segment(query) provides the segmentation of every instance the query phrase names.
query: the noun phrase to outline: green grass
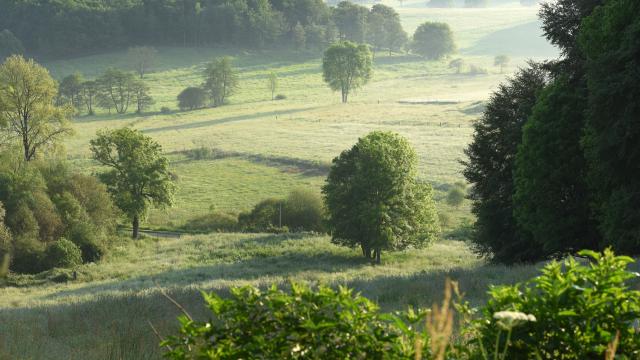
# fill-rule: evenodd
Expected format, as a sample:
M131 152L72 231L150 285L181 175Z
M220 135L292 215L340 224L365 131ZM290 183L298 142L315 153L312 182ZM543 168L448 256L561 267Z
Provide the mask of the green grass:
M141 130L162 144L177 178L176 206L165 210L153 210L144 226L174 228L188 220L213 209L231 212L246 210L264 198L285 195L296 186L320 190L328 162L371 130L393 130L407 137L419 153L419 176L435 185L439 211L451 214L453 229L460 219L470 217L468 202L456 209L443 204L447 186L462 180L460 160L472 134L472 128L491 92L530 55L543 60L551 55L548 47L538 46L540 31L535 29L536 9L511 6L483 9L425 9L421 1L409 1L399 10L406 29L411 32L422 22L430 19L450 23L458 43L459 54L468 63L488 68L488 75L456 75L447 65L449 60L428 62L411 55L377 53L372 81L352 96L350 104L341 104L339 94L331 92L321 80L320 52L293 52L274 49L250 51L228 48L160 48L154 71L145 78L157 103L145 114L83 116L74 120L75 134L64 142L68 157L77 168L90 174L101 170L90 158L88 143L100 129L130 126ZM198 289L225 291L231 286L250 284L262 286L293 280L351 285L389 310L402 309L409 305L427 306L440 298L445 277L456 278L472 303L482 302L489 284L511 283L532 276L536 266L509 267L488 265L474 256L463 242L443 241L423 250L383 254L382 266L367 265L354 250L336 247L325 236L280 236L236 234L218 234L182 238L118 243L103 261L78 268L78 280L65 283L52 283L45 275L12 277L12 286L0 287L0 359L157 359L160 351L147 321L152 321L164 335L176 329L177 310L159 295L158 288L167 289L194 314L204 316ZM241 88L224 107L160 115L160 107L176 108L176 95L185 87L202 83L201 72L206 62L221 55L232 55L240 73ZM45 64L57 79L78 70L91 79L110 66L126 68L126 51L54 62ZM204 146L215 148L232 155L208 160L191 160L184 155L188 150ZM281 82L278 92L287 96L285 101L271 101L265 76L275 70ZM505 75L493 66L493 56L505 53L513 58ZM455 104L441 105L410 104L431 99L456 100ZM528 44L533 54L523 52L522 44Z
M84 265L78 268L78 280L60 284L37 281L31 275L11 279L23 286L4 288L0 303L0 359L18 357L26 359L139 359L158 357L157 340L146 321L151 321L163 335L176 331L178 310L159 294L160 288L170 292L191 312L202 319L204 315L199 290L213 290L224 294L231 286L254 285L263 287L273 283L286 284L289 280L353 287L380 304L384 311L404 309L408 306L429 306L440 299L445 277L458 280L468 300L477 305L484 300L487 287L492 284L516 282L533 276L536 266L505 267L486 264L471 254L464 243L453 241L439 242L426 249L383 254L383 265L373 266L364 261L357 251L332 245L327 237L309 235L219 234L186 237L181 239L144 239L140 241L120 243L100 264Z

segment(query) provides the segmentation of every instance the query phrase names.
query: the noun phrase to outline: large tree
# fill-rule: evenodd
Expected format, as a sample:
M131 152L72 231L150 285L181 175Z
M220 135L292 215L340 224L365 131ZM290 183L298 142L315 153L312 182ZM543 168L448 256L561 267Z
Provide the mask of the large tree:
M57 94L57 84L51 77L46 69L32 60L26 60L21 56L14 55L8 58L0 67L0 133L8 141L19 141L22 147L25 161L33 160L41 149L54 145L63 137L71 133L68 118L71 113L70 108L57 106L54 104Z
M406 33L403 29L401 23L398 13L391 7L380 4L376 4L371 9L368 16L368 22L367 41L376 49L386 49L390 52L400 50L406 43L408 38Z
M109 68L97 80L102 92L104 92L113 105L117 113L122 114L126 113L131 103L135 98L135 88L136 80L133 74L112 68Z
M417 180L417 154L406 139L395 133L375 131L362 138L350 149L343 152L339 157L335 158L323 190L333 242L352 247L360 247L365 257L374 259L379 263L382 250L395 250L423 246L434 240L439 234L438 218L432 196L431 186Z
M236 71L233 67L231 58L227 57L223 57L214 60L214 61L208 64L204 72L205 80L203 87L209 94L215 106L222 106L229 96L233 95L238 88L239 79Z
M586 135L583 141L591 170L589 179L594 195L594 206L605 242L628 254L640 254L640 70L640 2L631 0L612 0L594 11L593 15L585 20L580 40L581 48L585 55L590 96L587 117Z
M343 104L347 102L350 92L362 86L368 82L372 74L372 56L368 46L363 44L359 45L346 41L332 45L325 51L323 59L323 76L324 80L330 87L333 91L341 91Z
M340 40L346 40L361 43L365 42L367 34L367 19L369 11L366 7L347 1L341 1L333 10L333 20L337 27L339 32L339 36Z
M558 79L541 93L530 117L523 129L522 143L518 149L514 179L516 190L514 196L514 213L519 225L528 232L543 251L546 256L558 256L575 253L582 249L601 250L596 227L593 222L589 205L589 197L586 179L587 172L586 163L580 143L583 125L583 116L580 110L585 108L587 102L585 85L570 81L566 76Z
M516 155L522 136L522 128L530 115L537 99L537 95L547 83L547 73L538 64L531 64L528 68L521 70L512 78L500 86L490 99L482 118L474 126L474 135L471 143L465 152L468 158L465 162L464 176L471 185L469 196L472 201L472 211L476 217L475 229L473 239L474 248L477 253L490 257L497 261L510 263L525 261L535 261L542 257L541 247L533 243L531 236L519 228L513 214L513 196L515 192L513 181Z
M132 237L137 239L141 219L145 216L150 204L162 207L171 205L174 191L174 185L168 170L168 159L162 155L162 147L152 139L138 131L126 128L115 130L99 132L96 139L91 140L90 144L94 159L111 170L100 175L101 179L106 185L116 204L132 221Z
M455 50L455 45L452 32L448 24L436 22L425 22L418 27L414 33L411 48L415 53L432 60L436 59L440 59L454 52Z

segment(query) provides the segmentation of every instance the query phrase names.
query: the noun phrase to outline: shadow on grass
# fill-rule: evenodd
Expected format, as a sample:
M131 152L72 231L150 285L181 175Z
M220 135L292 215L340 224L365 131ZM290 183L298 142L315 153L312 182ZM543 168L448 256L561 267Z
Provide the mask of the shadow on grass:
M142 132L146 134L169 131L193 129L218 125L227 123L247 121L265 117L274 117L302 112L314 109L317 107L306 107L304 108L272 111L233 116L217 119L196 122L192 122L184 124L153 128L143 129Z

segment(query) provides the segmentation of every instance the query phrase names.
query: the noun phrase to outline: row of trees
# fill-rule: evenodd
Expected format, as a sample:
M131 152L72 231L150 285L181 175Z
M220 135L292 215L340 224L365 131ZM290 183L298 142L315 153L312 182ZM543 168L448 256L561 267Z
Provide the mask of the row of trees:
M3 3L3 10L0 14L0 29L8 29L15 39L19 39L28 51L40 55L66 56L91 51L110 49L140 44L198 46L217 44L232 44L236 46L259 47L274 44L282 44L298 48L323 48L339 39L367 43L379 49L400 50L408 39L402 28L397 13L390 7L378 4L371 9L345 1L332 8L321 0L182 0L171 2L156 0L149 1L127 0L108 4L78 1L56 2L27 2L20 0L8 0Z
M626 0L593 1L562 0L543 5L541 12L544 30L548 39L562 50L562 59L544 64L532 63L499 88L493 95L482 118L475 127L474 140L468 149L465 176L472 185L473 211L477 217L474 241L479 252L505 262L532 261L573 252L583 248L600 249L610 246L629 254L640 254L640 180L639 176L640 130L637 120L640 116L637 98L640 92L637 55L640 50L637 40L640 33L640 3Z
M133 104L136 109L136 113L141 113L154 103L149 91L149 87L143 80L138 78L132 73L113 68L109 68L95 80L85 80L79 72L67 76L61 80L56 101L59 105L64 104L69 104L79 111L84 107L88 115L94 115L96 106L110 111L114 110L119 114L125 114Z

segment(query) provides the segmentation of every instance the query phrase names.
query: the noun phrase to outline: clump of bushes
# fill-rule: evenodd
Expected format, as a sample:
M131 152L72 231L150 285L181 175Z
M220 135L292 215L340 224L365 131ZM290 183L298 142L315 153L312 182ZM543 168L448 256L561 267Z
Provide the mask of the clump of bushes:
M206 91L199 87L188 87L181 92L177 98L178 102L178 106L182 111L189 110L193 110L202 108L206 106L207 101L208 97Z
M287 96L283 94L280 94L276 95L274 99L277 100L283 100L287 99Z
M0 202L7 211L3 211L4 219L0 219L0 265L8 257L9 270L20 273L37 273L58 266L75 266L79 263L98 261L104 253L104 241L114 233L118 213L104 185L93 177L73 173L65 163L57 161L23 163L18 166L11 166L11 161L5 161L0 167ZM75 248L79 251L79 261L76 255Z
M217 211L213 211L209 213L190 220L183 226L183 229L187 231L200 233L223 232L230 232L238 230L238 217L232 214Z
M316 232L321 232L326 231L325 224L324 208L322 199L318 193L307 189L295 189L284 199L278 199L274 198L266 199L257 204L250 212L240 214L238 219L240 227L246 231L261 232L311 231Z
M230 299L224 299L213 293L204 296L207 306L216 319L207 323L194 321L185 316L181 317L182 328L179 336L171 337L164 341L163 345L172 348L165 356L172 359L186 359L207 358L213 353L217 359L400 359L411 353L417 337L409 327L422 320L417 314L408 319L383 315L376 304L346 288L334 290L325 286L315 290L303 285L291 284L290 293L273 287L264 293L253 287L236 288L232 290ZM425 340L424 352L429 352ZM395 322L404 324L399 327Z
M640 355L640 335L635 325L640 314L640 292L631 288L631 280L640 276L625 269L632 258L616 256L609 249L603 253L581 252L591 262L585 265L571 258L563 263L553 262L544 267L541 275L524 284L490 288L488 302L477 310L462 301L456 283L447 282L443 304L428 310L412 310L391 314L382 314L376 304L343 287L336 291L324 286L314 289L293 283L289 291L278 290L275 285L265 292L253 287L232 289L230 298L224 299L215 294L205 294L205 301L214 318L207 322L195 321L187 315L182 316L180 333L163 341L162 345L170 349L164 356L171 359L194 359L213 354L219 359L257 358L290 359L355 359L359 358L386 359L599 359L635 359ZM460 336L453 331L454 324L459 324Z

